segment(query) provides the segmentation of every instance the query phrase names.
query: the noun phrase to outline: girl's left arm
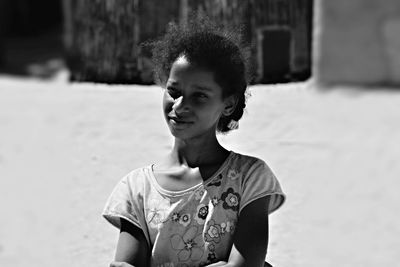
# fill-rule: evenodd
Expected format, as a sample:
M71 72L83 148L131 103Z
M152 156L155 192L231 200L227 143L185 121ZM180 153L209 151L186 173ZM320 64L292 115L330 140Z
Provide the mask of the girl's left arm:
M235 232L233 245L228 262L220 262L209 265L209 267L225 266L226 267L242 267L246 266L257 267L263 267L267 253L268 239L268 230L269 226L268 215L268 211L270 196L266 196L252 202L243 208L239 216L237 226Z

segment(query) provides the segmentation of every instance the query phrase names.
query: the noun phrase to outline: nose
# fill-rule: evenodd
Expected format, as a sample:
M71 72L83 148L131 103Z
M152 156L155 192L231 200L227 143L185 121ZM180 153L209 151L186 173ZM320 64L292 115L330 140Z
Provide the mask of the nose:
M186 100L183 96L179 96L181 97L176 98L172 107L175 113L178 115L189 112L190 109L188 104Z

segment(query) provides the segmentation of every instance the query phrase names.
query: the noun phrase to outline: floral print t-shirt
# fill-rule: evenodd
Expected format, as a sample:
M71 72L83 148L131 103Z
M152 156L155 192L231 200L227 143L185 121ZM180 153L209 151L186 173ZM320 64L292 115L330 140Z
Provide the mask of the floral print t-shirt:
M203 183L182 191L169 191L162 188L158 183L153 173L152 165L134 170L126 176L117 184L107 202L102 215L116 227L120 228L120 217L142 229L152 251L151 256L151 266L203 266L221 260L227 260L233 243L233 236L238 217L242 209L251 202L262 197L270 196L269 213L273 212L281 206L285 198L278 181L265 162L257 158L230 152L228 157L216 173Z

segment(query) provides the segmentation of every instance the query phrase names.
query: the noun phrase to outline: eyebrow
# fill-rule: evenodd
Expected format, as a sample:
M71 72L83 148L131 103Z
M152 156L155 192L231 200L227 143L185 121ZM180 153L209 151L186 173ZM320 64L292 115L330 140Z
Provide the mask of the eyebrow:
M193 85L194 88L198 90L212 93L214 91L210 88L205 86L197 85ZM173 81L167 81L166 85L167 87L170 86L179 86L179 82Z
M212 92L214 91L210 88L203 86L198 85L194 85L193 87L202 91Z

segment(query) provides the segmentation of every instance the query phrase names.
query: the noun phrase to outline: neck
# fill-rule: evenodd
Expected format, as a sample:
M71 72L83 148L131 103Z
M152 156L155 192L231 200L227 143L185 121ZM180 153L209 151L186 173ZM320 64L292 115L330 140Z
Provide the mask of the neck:
M184 164L190 167L198 167L204 165L211 164L228 153L226 149L221 146L214 134L208 138L204 138L185 140L180 139L176 138L175 141L174 146L171 152L171 159L176 163L180 164Z

